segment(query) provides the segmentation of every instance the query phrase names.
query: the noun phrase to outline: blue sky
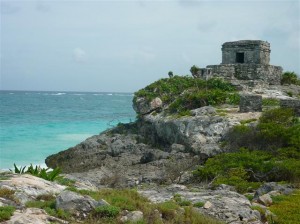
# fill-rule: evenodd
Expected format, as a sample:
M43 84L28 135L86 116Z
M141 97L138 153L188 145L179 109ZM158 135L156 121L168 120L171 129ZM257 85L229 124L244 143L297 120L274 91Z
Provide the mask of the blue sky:
M127 92L133 92L162 77L167 77L168 71L181 75L188 74L191 66L195 64L200 67L208 65L221 63L221 46L223 42L244 39L257 39L269 41L271 45L271 64L281 66L287 71L294 71L300 75L300 1L186 1L182 0L172 1L57 1L25 1L1 0L1 75L0 86L2 90L102 91Z

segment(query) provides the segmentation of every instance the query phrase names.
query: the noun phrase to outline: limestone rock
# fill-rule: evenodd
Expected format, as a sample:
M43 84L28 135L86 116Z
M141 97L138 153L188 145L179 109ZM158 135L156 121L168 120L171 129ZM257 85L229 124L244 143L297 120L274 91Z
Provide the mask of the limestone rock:
M212 115L215 115L216 113L216 111L214 107L210 106L206 106L199 108L192 110L191 109L191 114L194 116Z
M139 114L143 114L142 115L151 113L151 112L162 108L162 101L161 99L157 97L149 102L146 98L142 97L140 97L135 100L134 99L133 107L135 111Z
M68 222L49 215L43 210L38 208L27 208L23 211L18 210L16 210L10 220L9 220L3 223L7 224L47 224L54 223L67 224Z
M8 180L6 180L0 181L0 187L3 188L7 188L15 191L14 197L20 202L23 206L26 202L31 200L35 200L37 196L42 195L52 195L57 194L64 190L66 187L53 182L48 181L28 174L26 174L20 175L16 174Z
M175 118L171 117L166 117L158 115L154 116L150 115L144 115L138 124L139 134L145 137L150 142L153 144L180 144L185 146L185 150L199 155L212 156L222 151L218 144L230 127L232 127L233 123L225 117L217 116L199 115L199 116Z
M135 223L143 219L143 212L139 211L131 211L133 212L128 212L126 215L121 217L120 221L124 223L125 222Z
M203 206L204 209L208 209L212 207L213 206L211 202L210 201L206 201L204 205Z
M270 206L272 203L272 199L269 194L265 194L258 197L258 202L266 206Z
M180 144L177 144L175 143L171 145L171 150L174 152L185 152L186 150L184 145Z
M86 215L94 209L98 203L95 200L88 196L83 196L71 191L65 191L61 192L57 197L56 200L56 207L57 209L61 209L70 213L76 215L80 218L81 217L86 217Z
M293 192L293 188L290 187L286 185L282 185L278 184L275 182L268 182L270 183L266 183L256 190L255 194L254 195L254 200L257 200L259 196L266 194L272 191L276 191L282 194L291 194ZM273 193L274 195L274 192Z
M199 201L206 202L206 208L197 208L198 211L207 215L213 216L218 219L220 219L228 223L253 223L261 224L259 212L252 210L250 201L244 196L236 192L231 191L226 189L224 190L212 190L204 189L200 188L196 190L194 189L190 191L188 188L181 187L183 188L177 190L175 194L180 194L182 199L190 201L194 204ZM151 202L155 203L159 203L171 200L175 192L174 190L170 190L167 188L162 189L160 188L154 188L156 189L142 190L138 191L139 193L148 198ZM252 220L251 222L247 221Z

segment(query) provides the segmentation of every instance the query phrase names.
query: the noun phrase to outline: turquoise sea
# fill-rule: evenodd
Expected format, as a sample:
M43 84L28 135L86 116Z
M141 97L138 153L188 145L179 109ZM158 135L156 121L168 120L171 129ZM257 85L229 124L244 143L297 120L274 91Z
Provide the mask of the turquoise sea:
M30 164L43 165L45 158L49 155L66 149L77 144L91 136L114 126L120 122L129 122L135 120L135 113L132 107L133 93L101 93L79 92L42 92L20 91L0 91L0 169L5 169L13 167L13 163L24 166Z

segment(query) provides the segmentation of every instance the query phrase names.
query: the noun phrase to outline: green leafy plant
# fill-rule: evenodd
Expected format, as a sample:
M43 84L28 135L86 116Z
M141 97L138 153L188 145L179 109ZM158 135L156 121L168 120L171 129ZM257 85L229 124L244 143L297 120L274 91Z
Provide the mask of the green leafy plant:
M5 221L10 219L10 218L13 214L15 210L16 209L12 206L0 206L0 222Z
M197 208L203 207L205 203L203 202L197 202L192 205L195 207L199 207Z
M61 169L60 168L56 168L51 171L47 171L50 169L48 168L42 168L39 166L35 166L35 167L31 164L27 169L25 172L26 165L25 167L18 168L15 163L14 165L15 169L15 173L23 174L26 173L30 174L34 176L36 176L49 181L54 181L55 178L61 173Z
M110 205L106 205L104 206L100 206L95 208L94 215L94 216L99 217L116 217L120 212L120 208L119 208L115 206Z
M19 169L15 163L14 162L14 173L21 174L25 173L25 170L26 166L22 167L22 165ZM13 171L13 170L10 169L10 171Z

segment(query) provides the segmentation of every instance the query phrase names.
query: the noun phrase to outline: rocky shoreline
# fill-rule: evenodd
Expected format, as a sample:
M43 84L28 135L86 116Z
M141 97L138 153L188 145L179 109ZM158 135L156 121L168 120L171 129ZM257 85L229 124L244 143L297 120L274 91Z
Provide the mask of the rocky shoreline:
M222 184L216 189L211 186L209 182L200 182L195 181L191 172L208 158L230 150L222 143L226 138L228 131L235 126L247 121L251 125L256 125L257 121L261 115L261 111L253 111L241 112L238 106L224 104L220 107L204 106L191 110L189 116L178 116L166 113L168 106L163 104L161 98L155 98L151 101L141 98L134 98L134 107L139 117L136 122L125 124L120 124L116 127L89 138L75 146L46 158L46 165L54 169L58 167L62 169L64 178L72 182L72 189L58 183L51 182L29 175L20 175L9 173L1 173L0 189L4 192L11 192L8 198L0 194L0 206L12 206L17 209L10 220L3 222L8 224L17 223L70 223L63 219L52 216L42 209L34 208L28 208L26 202L43 200L40 195L50 195L55 202L56 210L60 209L72 214L74 223L80 222L86 218L98 207L109 205L104 199L96 200L87 195L77 193L81 190L92 192L107 188L120 189L129 188L134 189L153 204L163 203L171 200L179 204L186 201L188 205L202 205L193 207L193 211L226 223L248 223L257 224L266 222L266 216L274 216L266 207L272 204L271 195L290 194L293 190L290 186L273 183L266 183L256 191L250 194L251 200L244 195L237 193L233 187ZM134 211L122 210L116 223L136 223L143 218L143 212L138 210ZM290 99L278 86L277 88L260 90L260 96L275 99ZM161 211L157 211L155 216L161 217L161 223L164 223L164 217ZM253 89L250 94L257 94L258 89ZM176 214L185 209L180 207Z

